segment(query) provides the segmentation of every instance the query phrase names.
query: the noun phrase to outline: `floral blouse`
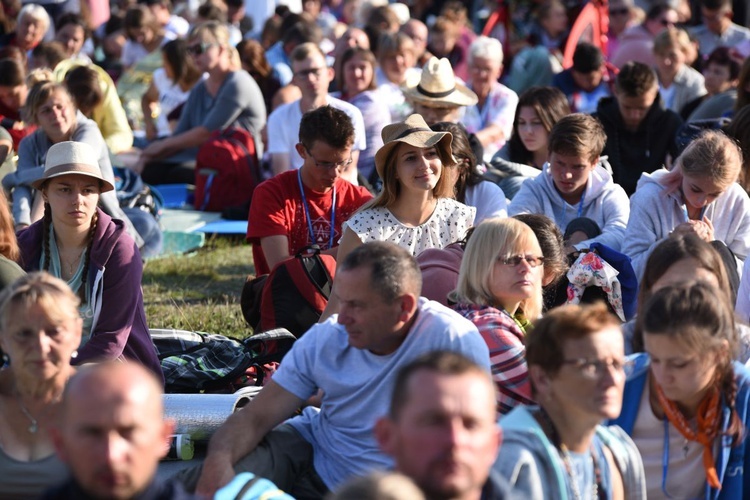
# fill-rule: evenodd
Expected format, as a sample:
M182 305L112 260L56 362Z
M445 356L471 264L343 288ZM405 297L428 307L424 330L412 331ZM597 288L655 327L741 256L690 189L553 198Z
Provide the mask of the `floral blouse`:
M463 239L468 228L473 225L476 209L465 205L450 198L440 198L433 213L427 221L418 226L408 226L401 223L386 207L376 207L363 210L354 214L344 225L356 233L362 242L375 241L386 241L394 243L410 251L413 256L429 248L442 248L456 241Z

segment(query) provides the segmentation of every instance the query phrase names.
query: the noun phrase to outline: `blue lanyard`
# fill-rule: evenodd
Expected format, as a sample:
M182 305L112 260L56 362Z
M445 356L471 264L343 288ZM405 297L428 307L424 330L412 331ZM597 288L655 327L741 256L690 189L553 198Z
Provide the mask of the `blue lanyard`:
M577 218L580 218L582 216L585 197L585 187L583 192L582 192L580 201L578 205L577 214ZM567 211L567 203L563 198L563 203L562 212L560 220L564 225L565 219L565 215Z
M667 498L673 498L667 491L666 483L668 471L669 459L669 436L668 434L669 422L667 418L663 418L664 426L664 439L663 448L662 471L662 482L661 487L662 491Z
M311 221L310 214L301 178L301 169L297 169L297 173L298 183L301 194L309 232L310 244L317 244ZM331 212L329 246L326 248L332 248L334 243L335 229L334 225L335 221L336 199L337 195L335 185L333 191L331 210Z

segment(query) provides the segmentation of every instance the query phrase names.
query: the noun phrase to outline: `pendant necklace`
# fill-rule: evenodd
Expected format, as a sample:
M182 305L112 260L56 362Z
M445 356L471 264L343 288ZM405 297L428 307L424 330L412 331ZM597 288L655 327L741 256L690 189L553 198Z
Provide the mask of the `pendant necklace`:
M18 401L20 409L24 415L30 422L28 429L28 433L35 434L38 430L38 421L31 414L25 406L20 395L16 389L16 397Z
M64 263L66 264L69 277L72 277L76 268L77 268L79 263L86 249L85 247L79 254L76 258L70 261L65 260Z

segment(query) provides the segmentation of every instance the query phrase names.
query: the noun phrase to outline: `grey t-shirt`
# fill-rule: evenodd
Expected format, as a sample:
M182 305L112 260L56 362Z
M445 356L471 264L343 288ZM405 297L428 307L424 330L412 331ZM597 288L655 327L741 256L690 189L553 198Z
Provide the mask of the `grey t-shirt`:
M198 126L203 126L212 132L232 126L240 127L249 131L254 137L259 158L262 153L262 142L260 133L266 122L266 110L263 95L254 79L244 69L229 74L222 84L216 96L211 96L207 90L205 80L200 82L192 89L183 109L181 116L173 135L180 134ZM200 147L196 146L182 151L169 159L176 161L194 161Z

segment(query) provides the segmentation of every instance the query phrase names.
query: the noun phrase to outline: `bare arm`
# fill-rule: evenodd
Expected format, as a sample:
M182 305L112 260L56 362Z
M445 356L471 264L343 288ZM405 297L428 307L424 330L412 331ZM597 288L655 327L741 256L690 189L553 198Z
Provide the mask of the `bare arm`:
M291 169L291 162L289 153L272 153L271 156L272 167L272 171L274 176L289 170Z
M155 84L154 84L153 80L142 97L141 104L147 139L152 140L156 138L157 132L155 121L152 115L152 109L158 102L159 94Z
M357 247L362 245L363 243L357 234L349 228L346 227L337 251L337 263L341 263L351 251ZM332 315L338 313L338 301L336 298L335 294L331 294L328 303L318 322L322 322Z
M289 248L288 237L284 235L275 235L273 236L264 237L260 239L260 244L269 269L273 269L276 264L290 257Z
M142 151L140 158L133 168L137 173L141 173L145 165L149 162L170 156L188 148L202 145L210 137L211 133L206 127L201 126L197 126L185 132L154 142Z
M8 155L12 150L13 146L12 141L5 139L0 139L0 163L4 163L8 156Z
M196 493L211 499L216 490L228 483L234 476L233 464L253 450L268 432L287 418L299 407L303 404L304 400L297 397L271 380L263 389L246 407L230 416L212 437L209 444L208 453L196 489Z
M504 138L505 134L501 126L496 124L492 124L487 127L483 129L476 132L475 134L480 143L485 147Z

